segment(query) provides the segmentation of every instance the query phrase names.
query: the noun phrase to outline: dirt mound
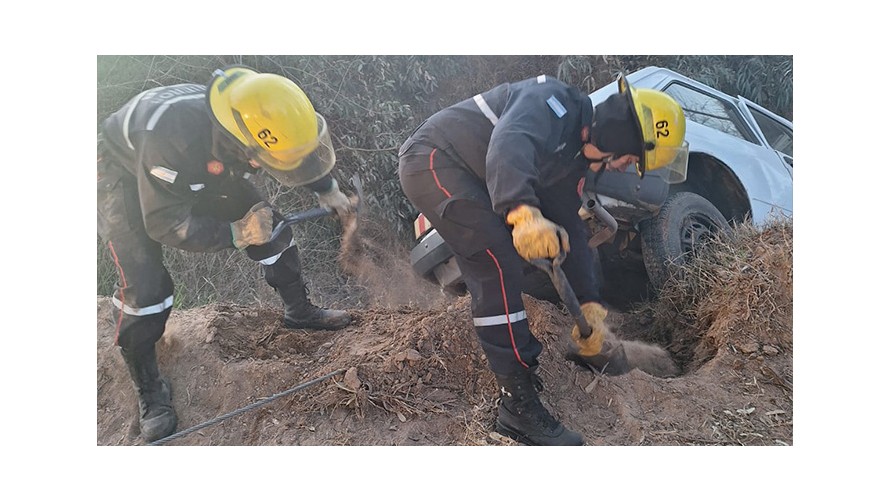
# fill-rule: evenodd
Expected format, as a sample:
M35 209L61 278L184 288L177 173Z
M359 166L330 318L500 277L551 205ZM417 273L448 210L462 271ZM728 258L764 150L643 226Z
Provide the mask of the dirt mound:
M180 431L197 426L313 379L338 372L324 381L166 442L174 445L516 445L493 431L498 393L470 322L469 298L460 298L443 307L395 306L351 311L356 322L341 331L286 330L280 326L280 310L223 304L172 313L164 339L158 345L160 367L173 386ZM525 296L531 329L546 346L540 361L545 388L541 399L566 426L584 434L588 445L791 445L793 440L790 227L769 232L752 234L751 252L743 261L753 268L740 271L722 264L718 288L736 287L723 296L703 291L711 300L674 291L670 301L663 300L628 313L611 312L606 321L619 336L630 341L659 343L670 352L682 374L662 379L637 370L621 376L601 376L564 359L563 355L572 320L564 308ZM132 386L113 341L114 331L109 298L97 298L97 444L102 445L140 445ZM761 282L771 282L769 292Z

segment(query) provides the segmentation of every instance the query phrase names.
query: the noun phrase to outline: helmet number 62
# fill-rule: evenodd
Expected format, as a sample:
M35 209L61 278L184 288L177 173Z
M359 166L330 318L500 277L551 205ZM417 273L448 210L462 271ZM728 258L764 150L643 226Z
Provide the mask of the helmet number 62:
M271 131L267 129L263 129L258 132L257 136L264 144L267 148L274 144L278 141L276 137L272 135Z
M656 137L665 137L669 136L668 121L664 120L656 122Z

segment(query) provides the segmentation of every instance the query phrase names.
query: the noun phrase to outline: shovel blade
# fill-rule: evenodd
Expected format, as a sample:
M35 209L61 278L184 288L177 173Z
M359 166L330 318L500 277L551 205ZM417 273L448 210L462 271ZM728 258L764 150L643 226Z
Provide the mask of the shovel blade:
M620 375L625 374L631 370L623 344L619 342L615 343L607 343L604 346L603 350L599 354L592 356L585 356L581 355L575 351L571 351L566 354L566 359L595 370L596 372L608 375Z

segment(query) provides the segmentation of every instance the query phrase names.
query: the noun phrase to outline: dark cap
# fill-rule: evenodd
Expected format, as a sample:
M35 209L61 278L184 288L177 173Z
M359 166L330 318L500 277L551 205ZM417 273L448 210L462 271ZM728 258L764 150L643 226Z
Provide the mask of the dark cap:
M642 142L641 135L636 124L631 105L626 95L615 93L610 96L603 102L595 107L594 122L592 129L596 147L604 152L614 153L618 156L630 154L642 157Z

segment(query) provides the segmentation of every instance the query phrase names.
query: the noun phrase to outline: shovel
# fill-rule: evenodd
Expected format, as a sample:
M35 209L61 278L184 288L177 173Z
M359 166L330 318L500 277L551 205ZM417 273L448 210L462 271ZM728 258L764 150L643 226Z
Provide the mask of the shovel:
M582 342L591 336L592 330L583 313L577 298L562 269L561 265L566 256L565 250L561 249L558 255L552 260L544 258L529 260L531 264L547 273L562 301L568 309L579 329ZM604 340L602 350L599 354L592 356L581 355L573 340L572 345L574 349L565 354L566 359L585 365L601 373L612 375L620 375L628 372L630 368L622 343L607 338Z
M286 226L306 221L334 215L336 213L331 209L321 207L317 207L312 209L286 215L276 226L273 230L270 241L278 237ZM352 183L355 188L357 198L356 207L356 213L361 209L363 197L362 184L358 174L354 174L351 179Z

